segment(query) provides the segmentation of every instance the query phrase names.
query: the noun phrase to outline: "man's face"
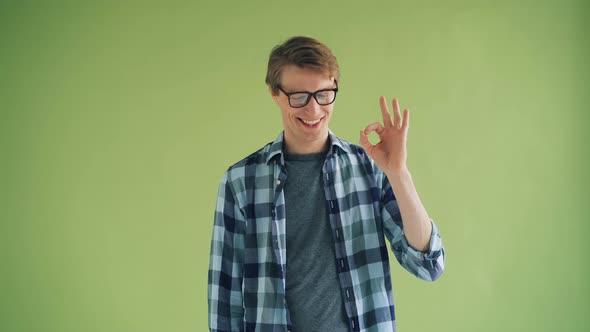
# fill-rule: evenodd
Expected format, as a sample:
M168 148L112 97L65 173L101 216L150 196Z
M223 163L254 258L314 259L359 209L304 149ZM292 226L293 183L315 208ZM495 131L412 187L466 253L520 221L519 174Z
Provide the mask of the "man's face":
M280 107L282 115L282 119L285 132L285 142L289 151L297 153L304 153L319 152L324 148L328 138L328 125L333 109L334 103L327 105L319 105L313 96L306 106L299 108L294 108L290 106L288 98L283 92L279 91L278 95L273 95L274 102ZM281 88L288 93L305 91L310 92L314 92L323 89L330 89L335 88L334 79L324 75L320 72L307 68L302 68L292 65L288 65L283 68L281 79Z

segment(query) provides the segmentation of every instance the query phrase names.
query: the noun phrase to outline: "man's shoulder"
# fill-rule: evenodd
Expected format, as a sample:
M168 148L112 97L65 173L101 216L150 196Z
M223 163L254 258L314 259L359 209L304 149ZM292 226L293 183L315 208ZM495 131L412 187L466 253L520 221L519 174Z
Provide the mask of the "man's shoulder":
M372 159L368 155L364 149L360 146L340 137L334 135L332 138L334 141L333 143L340 148L340 150L344 151L344 155L351 159L356 160L353 165L366 164L372 164Z
M244 157L230 166L228 168L226 172L231 173L240 172L245 168L249 166L254 166L264 164L266 164L270 153L270 148L273 143L272 141L266 144L257 150Z
M333 136L335 140L337 140L342 149L347 152L357 155L362 156L367 156L365 151L362 147L347 140L337 136Z
M373 160L361 146L350 142L344 139L334 136L334 139L338 141L338 144L345 153L344 154L348 159L351 166L357 169L361 170L361 174L365 176L369 176L373 177L378 180L382 178L384 174L377 166Z
M235 194L238 201L244 202L248 200L246 193L254 185L256 176L260 174L269 174L273 173L269 170L264 171L263 168L271 166L266 164L273 142L270 142L262 147L246 156L227 168L222 177L221 184L223 186L229 185L231 191Z

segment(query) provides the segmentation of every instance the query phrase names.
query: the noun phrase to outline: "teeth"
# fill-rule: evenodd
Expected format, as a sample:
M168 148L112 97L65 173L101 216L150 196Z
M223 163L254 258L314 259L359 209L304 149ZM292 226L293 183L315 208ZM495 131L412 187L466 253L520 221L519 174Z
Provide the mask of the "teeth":
M304 120L302 119L303 122L309 125L314 125L320 121L322 119L319 119L311 121Z

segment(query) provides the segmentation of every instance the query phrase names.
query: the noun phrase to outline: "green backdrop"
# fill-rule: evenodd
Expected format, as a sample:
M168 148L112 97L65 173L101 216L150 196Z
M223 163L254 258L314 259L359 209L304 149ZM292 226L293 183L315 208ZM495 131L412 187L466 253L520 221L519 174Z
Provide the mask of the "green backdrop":
M270 48L295 34L319 38L334 50L343 73L330 129L343 138L357 143L359 130L380 119L378 96L397 97L411 112L408 163L422 201L442 232L447 252L446 271L436 283L425 283L406 273L392 257L392 271L399 331L587 331L590 312L588 190L588 97L590 89L590 4L586 1L437 1L425 2L293 1L193 2L69 1L0 1L0 27L1 249L0 331L102 331L106 332L203 331L207 329L207 267L215 197L223 171L235 162L275 138L282 128L280 115L263 82Z

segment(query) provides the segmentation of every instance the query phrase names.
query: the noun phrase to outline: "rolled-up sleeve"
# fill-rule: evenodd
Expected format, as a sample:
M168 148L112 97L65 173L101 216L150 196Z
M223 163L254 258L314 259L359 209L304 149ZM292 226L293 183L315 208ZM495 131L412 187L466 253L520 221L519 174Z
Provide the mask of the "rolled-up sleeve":
M382 199L382 207L381 212L385 236L390 241L392 250L397 260L405 269L419 278L428 281L434 281L440 277L444 269L445 251L440 233L434 221L430 219L432 226L432 230L429 244L429 248L427 252L418 251L409 245L403 229L403 224L399 207L392 189L386 178L383 182Z
M244 312L242 288L243 274L245 219L239 207L226 171L223 177L219 187L215 211L210 252L210 258L208 274L208 322L210 331L243 331Z

